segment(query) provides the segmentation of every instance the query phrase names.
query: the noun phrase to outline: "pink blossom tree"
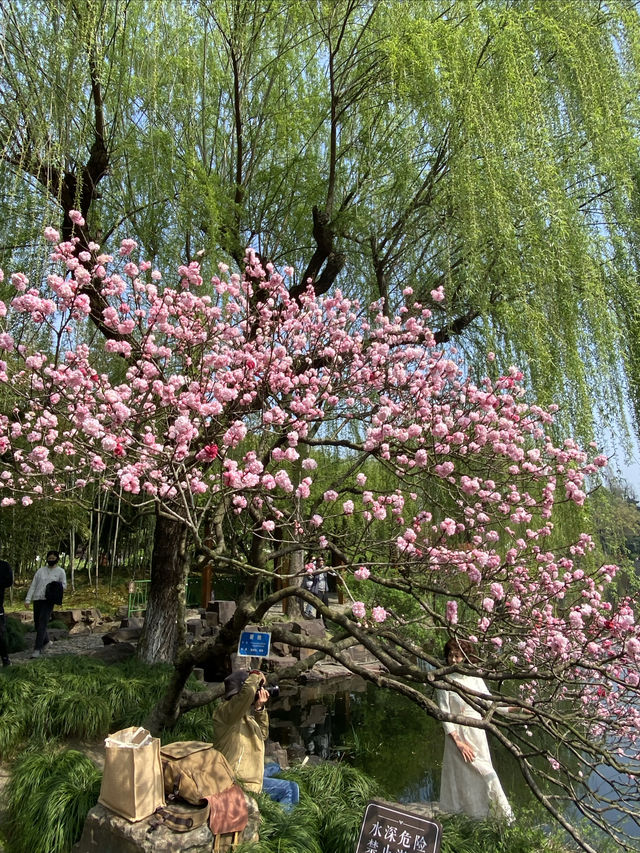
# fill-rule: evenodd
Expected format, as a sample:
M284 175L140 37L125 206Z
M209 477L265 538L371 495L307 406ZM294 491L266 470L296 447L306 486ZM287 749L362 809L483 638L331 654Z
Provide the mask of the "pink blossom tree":
M599 564L587 533L567 540L555 521L585 502L588 483L607 459L554 436L553 412L527 401L517 367L474 381L453 350L441 347L429 327L430 311L405 292L407 304L391 319L375 304L366 310L337 291L321 298L312 289L288 291L289 268L279 272L248 251L243 275L223 267L206 283L198 263L180 266L173 287L145 259L134 259L135 243L125 239L116 258L47 230L53 249L47 282L30 283L21 271L9 276L15 295L0 307L2 410L0 414L0 503L72 498L92 484L118 491L157 513L151 592L141 651L142 659L175 658L175 676L152 721L157 728L217 695L216 691L190 694L184 684L194 665L233 648L244 625L260 622L273 605L287 598L315 604L332 628L331 637L311 639L279 625L273 628L274 639L316 650L295 672L328 655L379 686L399 691L436 719L452 719L434 701L433 688L464 689L445 680L452 671L479 672L491 686L489 696L464 695L483 714L477 725L491 732L514 756L534 794L585 850L590 850L564 809L567 803L632 849L621 831L607 825L602 810L612 803L634 823L637 819L637 733L639 729L640 635L630 600L614 602L611 583L617 567ZM190 552L243 581L236 614L215 639L180 651L180 592ZM299 584L304 568L294 557L305 552L331 554L349 606L329 609ZM478 663L443 666L439 643L451 635L474 642ZM81 342L84 323L93 310L86 286L98 280L104 336L91 346ZM348 650L357 643L369 650L385 668L375 673L353 661ZM281 587L259 601L258 585L277 576ZM597 783L615 771L609 795ZM445 301L446 293L438 288L431 299ZM504 714L505 703L522 713Z

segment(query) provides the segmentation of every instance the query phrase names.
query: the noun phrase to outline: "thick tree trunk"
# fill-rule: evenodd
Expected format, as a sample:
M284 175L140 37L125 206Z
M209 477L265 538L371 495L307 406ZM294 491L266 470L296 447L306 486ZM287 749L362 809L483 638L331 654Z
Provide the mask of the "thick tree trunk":
M184 639L184 609L186 580L188 567L186 546L187 538L186 526L181 522L158 514L155 529L151 571L151 580L143 631L138 648L138 657L146 663L173 662L177 651Z
M292 553L290 559L290 573L296 577L288 582L300 587L304 571L304 550L299 550ZM294 619L302 617L303 613L304 602L294 596L285 599L286 611L287 615Z

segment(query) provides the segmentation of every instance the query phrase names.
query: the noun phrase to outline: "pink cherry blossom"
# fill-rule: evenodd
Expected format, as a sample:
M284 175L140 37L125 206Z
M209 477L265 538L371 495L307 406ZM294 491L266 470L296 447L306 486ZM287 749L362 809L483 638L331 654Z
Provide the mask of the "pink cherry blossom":
M242 573L250 582L276 575L298 549L330 553L347 595L353 579L364 581L375 605L367 622L365 602L352 603L358 633L380 641L380 624L392 609L399 638L412 638L413 625L443 637L455 626L455 635L476 642L483 669L498 692L504 679L538 710L529 725L538 734L543 718L556 719L555 701L573 715L571 724L606 745L631 743L639 732L640 634L632 601L620 600L614 585L617 566L598 564L596 543L587 535L568 536L571 525L554 526L559 510L575 521L608 458L559 435L555 406L543 407L528 398L519 366L479 380L451 345L440 345L429 325L430 311L419 305L387 314L380 302L365 307L337 289L319 297L311 287L294 299L287 288L295 272L266 264L250 249L241 273L219 264L212 278L206 258L167 269L164 278L143 259L134 240L124 240L113 256L80 242L78 234L62 244L53 228L47 232L51 267L44 276L13 270L9 292L0 306L0 383L9 402L0 413L0 505L36 512L38 500L92 500L100 487L183 521L192 548L219 554L229 571L242 554ZM107 334L83 344L87 315ZM539 749L567 774L573 771L548 750L548 729ZM401 676L421 688L414 655ZM87 294L99 279L101 299L97 314ZM430 296L441 304L445 292L439 287Z
M376 606L372 608L372 618L375 622L380 623L384 622L387 618L388 614L384 607L380 606Z
M354 616L358 619L363 619L366 614L366 608L363 602L357 601L353 603L351 610Z

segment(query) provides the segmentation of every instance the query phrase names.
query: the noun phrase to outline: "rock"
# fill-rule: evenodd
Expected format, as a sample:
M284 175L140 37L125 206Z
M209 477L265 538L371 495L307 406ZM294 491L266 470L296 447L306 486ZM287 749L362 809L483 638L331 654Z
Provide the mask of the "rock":
M285 643L276 641L271 643L271 654L272 654L280 658L286 657L291 655L290 646Z
M327 714L327 708L324 704L318 704L307 706L303 712L301 723L302 726L307 727L321 724L325 722Z
M306 750L303 744L292 744L287 747L287 754L289 763L292 764L300 763L306 758Z
M376 660L374 656L362 645L356 645L346 650L345 653L353 662L360 663L370 663Z
M123 642L129 643L132 642L137 642L141 633L142 628L121 628L109 632L103 636L103 643L106 645Z
M227 601L221 600L219 601L209 602L207 608L207 612L218 614L219 624L224 624L231 619L236 609L236 601Z
M92 633L90 626L82 623L78 623L71 626L68 633L71 636L90 634Z
M64 629L54 628L48 628L48 636L51 641L57 641L68 638L70 634L69 630Z
M121 620L120 624L120 628L142 629L144 622L143 618L133 616L129 617L127 616Z
M314 649L300 648L296 650L299 660L304 660L314 654L316 650Z
M116 620L126 619L128 616L128 606L126 605L118 607L115 616Z
M25 610L23 611L16 611L6 614L15 618L24 623L29 622L33 622L33 614L31 610Z
M307 620L304 620L300 623L301 633L305 634L310 637L324 637L326 634L326 629L321 619L311 619Z
M203 632L203 626L202 622L200 618L194 619L189 619L186 623L187 631L191 634L196 638L201 636Z
M100 612L97 608L89 608L81 611L83 621L96 622L101 620L102 616Z
M119 663L128 659L135 655L136 649L132 643L124 642L119 642L106 645L93 651L87 655L109 664Z
M79 623L83 622L83 611L79 609L69 609L65 610L53 610L52 618L57 619L62 621L70 628Z
M273 672L290 666L294 666L299 660L291 654L290 656L269 658L265 659L268 672Z
M81 840L73 847L74 853L179 853L211 853L214 839L207 825L187 832L175 832L161 825L150 832L150 818L134 823L122 818L98 804L88 812ZM249 822L241 837L242 841L257 841L260 816L255 800L246 796L249 813ZM232 835L222 835L220 851L231 850Z
M273 741L267 741L265 748L265 765L271 762L275 762L283 769L287 769L289 766L289 759L287 750L278 743Z

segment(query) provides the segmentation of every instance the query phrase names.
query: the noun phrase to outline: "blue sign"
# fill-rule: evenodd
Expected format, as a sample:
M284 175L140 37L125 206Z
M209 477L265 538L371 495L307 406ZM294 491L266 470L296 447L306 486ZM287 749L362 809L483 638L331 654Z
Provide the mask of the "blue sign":
M266 632L243 631L240 636L238 648L238 655L250 657L268 657L270 648L271 634Z

